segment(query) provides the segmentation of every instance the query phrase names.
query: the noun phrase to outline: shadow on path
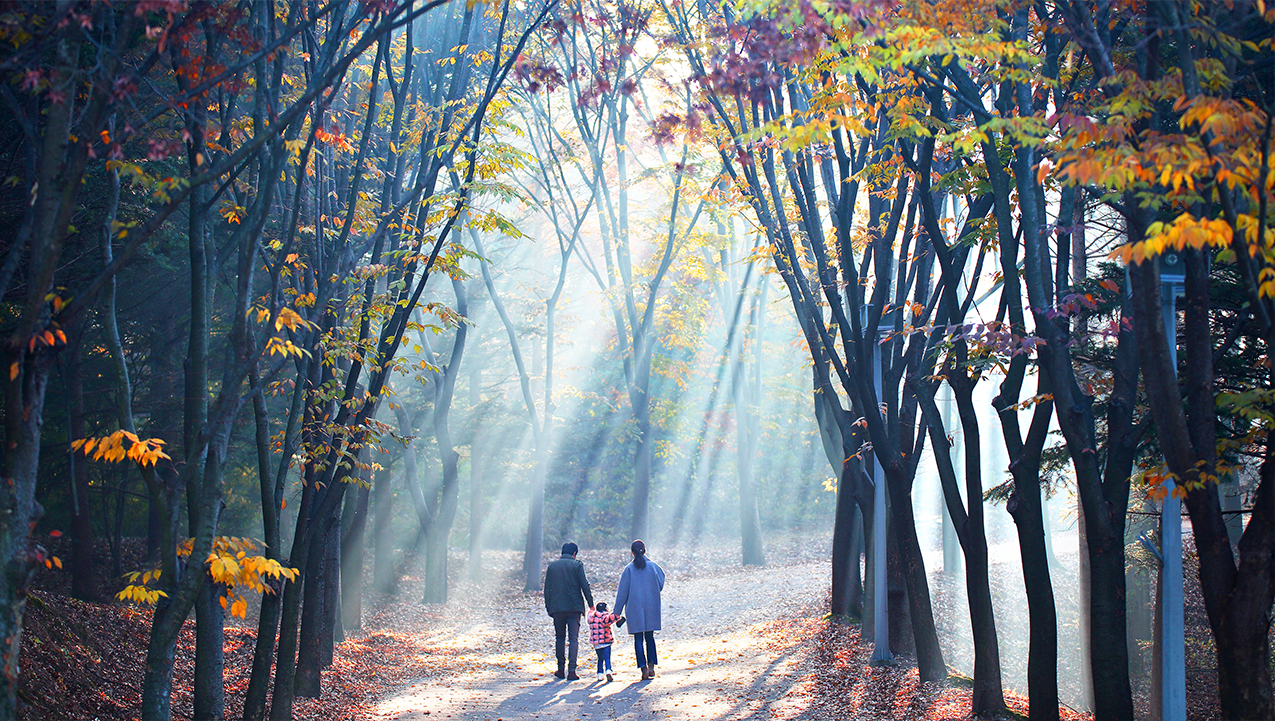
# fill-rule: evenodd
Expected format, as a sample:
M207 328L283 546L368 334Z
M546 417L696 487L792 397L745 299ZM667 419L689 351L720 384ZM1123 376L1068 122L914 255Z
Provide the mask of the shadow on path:
M702 580L688 579L665 590L667 631L657 635L660 657L657 679L638 682L631 637L620 633L612 652L617 677L611 683L594 679L593 651L583 642L580 655L582 679L571 683L552 676L552 625L530 606L505 619L526 638L516 638L518 631L502 632L478 623L452 632L451 641L466 648L464 669L448 677L419 682L381 701L375 718L396 720L526 721L530 719L574 719L581 721L656 719L745 719L771 715L772 706L790 692L800 676L793 643L775 643L774 632L762 633L767 622L789 617L823 597L827 582L826 564L803 564L786 567L741 571ZM510 653L532 645L534 652Z

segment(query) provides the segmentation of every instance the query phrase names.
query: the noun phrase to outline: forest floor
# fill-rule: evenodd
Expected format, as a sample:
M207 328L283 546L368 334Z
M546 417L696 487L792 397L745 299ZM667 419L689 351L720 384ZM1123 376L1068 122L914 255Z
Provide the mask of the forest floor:
M297 699L294 718L326 721L450 719L469 721L547 719L586 721L645 719L970 719L970 687L959 677L942 684L920 684L908 657L892 668L869 667L870 644L860 642L857 627L827 620L827 543L773 543L765 568L742 568L735 548L727 546L652 549L652 556L669 574L664 597L664 629L659 634L659 677L640 682L629 635L619 632L613 651L615 681L606 684L592 676L594 655L582 633L579 682L565 682L554 678L552 626L539 595L521 592L520 553L487 552L478 581L467 578L463 555L453 555L449 603L421 605L419 580L408 573L397 596L365 595L362 629L349 631L337 650L320 699ZM129 719L137 717L150 611L116 603L84 603L67 598L66 573L42 572L28 608L20 687L23 719ZM226 635L226 719L239 719L254 650L256 618L229 620ZM616 581L628 557L627 549L586 550L580 554L599 600L613 601ZM194 632L188 621L177 650L173 703L174 719L191 717ZM1025 719L1026 700L1007 692L1006 699L1015 714ZM1065 711L1070 721L1088 717Z
M643 682L636 666L630 637L620 632L613 650L614 682L596 678L593 651L582 638L579 681L569 682L554 678L553 632L538 595L510 594L463 604L431 631L428 643L458 650L454 670L422 679L387 696L373 708L371 718L397 721L443 719L468 721L552 719L587 721L645 719L969 719L970 687L960 682L921 685L906 658L893 668L869 667L870 645L859 643L857 628L827 621L828 562L789 553L763 568L740 568L737 562L711 568L700 559L666 561L653 551L652 558L671 571L663 596L665 628L657 636L660 658L657 679ZM619 567L609 556L627 554L608 551L608 563L597 564L586 552L580 556L591 576L607 580L594 585L597 600L611 600ZM1010 697L1011 707L1025 717L1026 701Z

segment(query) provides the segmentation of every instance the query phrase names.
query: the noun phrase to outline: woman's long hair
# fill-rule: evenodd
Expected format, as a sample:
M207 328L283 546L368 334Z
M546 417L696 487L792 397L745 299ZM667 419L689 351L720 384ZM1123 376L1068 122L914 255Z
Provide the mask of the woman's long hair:
M646 552L646 546L642 540L635 540L631 545L631 551L634 557L633 563L636 568L643 569L647 566L647 561L645 556Z

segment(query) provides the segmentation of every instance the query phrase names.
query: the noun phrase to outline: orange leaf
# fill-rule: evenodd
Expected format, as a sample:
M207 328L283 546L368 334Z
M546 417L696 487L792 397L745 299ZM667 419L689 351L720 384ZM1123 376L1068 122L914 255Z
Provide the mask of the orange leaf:
M10 381L14 380L18 376L20 369L19 363L15 361L11 364L10 371Z

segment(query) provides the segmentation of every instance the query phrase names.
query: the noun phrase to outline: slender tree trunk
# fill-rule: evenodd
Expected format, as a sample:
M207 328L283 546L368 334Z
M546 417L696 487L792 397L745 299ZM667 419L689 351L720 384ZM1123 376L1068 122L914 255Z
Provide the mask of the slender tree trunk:
M372 503L375 516L373 526L373 545L374 549L373 572L373 585L376 592L387 593L392 583L394 554L394 542L391 528L393 517L394 498L393 489L393 475L387 470L377 474L372 491Z
M649 371L643 374L639 369L639 377L635 382L635 388L630 391L630 398L634 402L633 415L635 421L637 440L634 468L632 519L630 529L630 536L634 539L645 539L649 537L649 512L650 490L653 455L654 435L650 414L649 381ZM643 363L634 359L639 366L649 368L649 362Z
M962 369L948 378L956 382L953 386L961 422L966 460L966 526L964 530L963 547L966 566L966 585L975 655L972 709L977 716L1003 713L1005 706L1003 694L998 641L990 588L988 550L985 532L980 429L973 398L973 383Z
M196 626L196 648L193 690L194 715L195 721L220 721L224 716L224 624L225 610L220 603L223 587L206 580L196 595L194 603ZM192 519L192 535L215 534L219 519L221 500L218 495L215 508L201 510L199 524ZM203 482L206 489L211 483L220 486L224 451L219 448L209 448ZM206 575L201 563L188 571Z
M469 515L470 521L468 559L468 575L471 580L478 580L482 577L483 523L484 507L482 495L483 491L483 471L484 461L480 447L480 432L475 430L470 453L470 496Z
M341 610L341 563L342 527L338 516L329 530L324 559L324 592L322 625L319 638L319 655L322 668L329 668L333 663L336 643L344 640L344 633Z
M72 596L80 600L93 601L97 599L97 584L93 550L92 514L89 499L88 460L71 451L68 455L72 505L71 537L72 545L71 572L72 578ZM72 340L72 350L66 365L66 377L69 400L69 431L70 441L86 438L81 360L81 337L77 332Z
M382 477L388 475L384 470L371 476L370 481L372 487L361 487L356 494L346 497L347 507L353 506L349 525L342 531L341 564L340 574L341 578L342 620L343 631L361 629L362 593L362 581L364 565L365 537L372 488L378 483L382 482Z
M860 576L860 556L865 525L858 506L863 474L858 457L853 453L843 453L842 471L838 482L832 544L832 604L831 613L835 616L851 618L865 618L863 580Z
M1011 498L1009 511L1015 522L1018 534L1030 625L1028 659L1029 721L1057 721L1059 714L1057 671L1057 619L1044 531L1038 466L1029 463L1011 467L1015 484L1015 495Z
M294 534L294 545L289 558L289 566L303 570L294 581L283 581L283 587L278 650L269 718L273 721L291 721L297 668L298 633L300 624L300 613L307 577L305 570L308 566L309 544L304 543L316 493L314 488L315 474L312 467L307 471Z

